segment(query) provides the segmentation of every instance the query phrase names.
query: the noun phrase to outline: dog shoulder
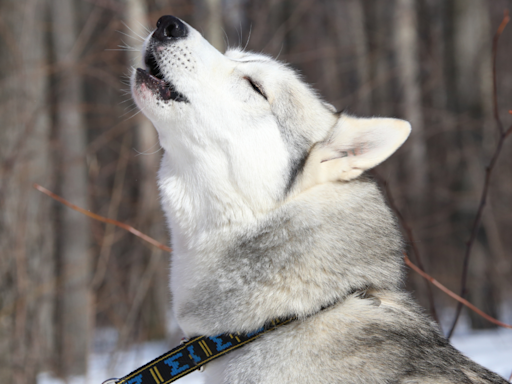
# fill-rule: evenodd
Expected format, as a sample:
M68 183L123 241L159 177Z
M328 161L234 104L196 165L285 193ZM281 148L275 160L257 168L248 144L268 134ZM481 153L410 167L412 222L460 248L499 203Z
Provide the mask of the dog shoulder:
M252 344L235 356L226 376L234 379L229 383L288 382L315 383L385 383L417 384L506 383L502 378L471 361L454 349L441 334L436 324L430 320L405 292L368 290L351 294L344 300L312 317L292 323ZM273 355L279 356L279 362L272 359Z

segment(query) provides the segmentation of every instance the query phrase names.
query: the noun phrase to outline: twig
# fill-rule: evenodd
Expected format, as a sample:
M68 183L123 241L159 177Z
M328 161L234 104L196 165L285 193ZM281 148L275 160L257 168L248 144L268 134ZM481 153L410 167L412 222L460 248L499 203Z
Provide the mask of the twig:
M130 232L157 247L168 252L172 252L172 249L130 226L115 220L109 219L99 215L92 213L73 204L43 187L35 183L33 187L65 205L93 219L106 223L113 224ZM428 281L456 300L465 305L472 310L489 321L502 327L508 328L512 329L512 325L505 324L489 316L464 299L447 288L410 261L406 253L404 251L404 259L406 264L416 272L418 273ZM145 273L150 273L153 268L148 267Z
M499 38L510 19L508 14L508 10L505 10L503 19L493 39L493 85L494 87L493 92L494 114L498 126L500 137L495 151L489 164L486 168L486 173L485 180L476 216L473 223L470 237L466 244L466 249L464 257L462 274L461 279L460 296L463 297L467 294L467 281L470 257L472 248L480 227L481 220L484 208L486 204L491 175L501 151L504 142L512 131L512 126L505 131L503 125L499 116L497 98L496 69L497 46ZM462 308L462 304L460 300L456 310L456 314L451 327L446 338L450 339L456 327Z
M405 264L411 268L423 277L428 281L450 296L456 300L462 305L464 305L476 313L490 322L502 327L512 329L512 325L507 324L500 321L488 315L476 307L468 301L447 288L432 277L420 269L419 267L412 263L404 251L404 258Z
M121 148L114 178L114 185L108 211L108 217L116 217L118 210L121 201L122 191L122 186L124 182L128 160L129 158L126 153L129 146L127 141L131 139L131 135L125 135ZM115 232L114 226L109 223L106 227L99 253L99 257L96 265L95 272L91 281L91 286L93 290L96 290L103 282L106 275L112 245Z
M45 188L34 182L33 187L39 191L49 196L55 200L91 218L105 223L112 224L124 229L138 237L155 246L163 250L168 252L172 252L172 249L154 239L147 235L139 231L131 226L118 221L101 216L88 211L73 204Z
M504 29L510 20L509 14L508 10L505 10L503 19L499 26L493 39L493 46L492 50L493 62L493 102L494 116L499 128L500 133L503 134L504 130L499 114L497 96L497 78L496 73L497 51L497 47L498 41Z
M153 253L145 270L137 286L136 293L125 321L120 331L116 350L121 350L125 349L128 339L128 337L133 328L137 316L140 312L141 307L147 294L153 280L153 277L158 268L160 259L162 254L159 252ZM109 365L116 366L120 354L114 354L109 361Z
M397 216L399 220L402 227L405 231L419 267L423 271L425 271L421 258L419 250L416 243L412 229L407 222L396 205L388 185L387 181L383 178L373 169L372 173L379 182L386 192L388 203ZM441 324L437 315L432 289L428 283L426 283L427 294L429 302L430 310L433 318L439 325L441 328Z

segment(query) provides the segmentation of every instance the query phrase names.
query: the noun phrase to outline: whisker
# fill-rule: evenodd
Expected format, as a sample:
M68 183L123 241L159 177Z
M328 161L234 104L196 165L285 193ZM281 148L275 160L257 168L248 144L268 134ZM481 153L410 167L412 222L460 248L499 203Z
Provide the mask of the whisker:
M130 119L131 119L136 116L140 113L144 111L144 109L139 109L137 112L125 119L122 121L124 122ZM133 111L133 109L129 111L120 116L120 118L121 118L127 114Z
M121 49L105 49L105 51L115 51L132 52L137 52L139 51L135 49L131 49L123 48Z
M152 155L157 153L163 149L161 146L156 150L152 152L147 152L156 146L159 145L159 142L157 142L154 144L149 148L145 151L140 152L135 148L131 148L138 154L135 156L146 155Z
M229 38L224 28L222 28L224 35L224 41L226 45L226 49L227 51L230 47Z
M250 26L250 27L247 41L243 49L243 51L245 51L249 43L251 37L252 31L252 22Z
M284 44L281 44L281 47L279 52L275 59L276 60L278 60L280 55L281 55L282 52L284 47Z
M138 21L137 22L148 34L148 35L153 31L151 30L147 27L147 26L142 23Z
M132 32L134 36L128 34L124 32L118 30L118 32L122 33L122 34L127 36L133 39L141 39L139 40L143 42L145 41L145 37L143 37L137 33L124 22L121 23L128 29L128 30Z

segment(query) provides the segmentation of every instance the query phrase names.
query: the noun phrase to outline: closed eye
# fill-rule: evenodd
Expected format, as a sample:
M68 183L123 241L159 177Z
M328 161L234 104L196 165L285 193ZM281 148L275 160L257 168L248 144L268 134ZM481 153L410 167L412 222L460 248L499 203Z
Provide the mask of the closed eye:
M267 100L268 100L267 96L264 91L261 85L261 84L258 83L254 81L249 77L248 76L244 76L244 79L247 80L253 89L255 91L258 93Z

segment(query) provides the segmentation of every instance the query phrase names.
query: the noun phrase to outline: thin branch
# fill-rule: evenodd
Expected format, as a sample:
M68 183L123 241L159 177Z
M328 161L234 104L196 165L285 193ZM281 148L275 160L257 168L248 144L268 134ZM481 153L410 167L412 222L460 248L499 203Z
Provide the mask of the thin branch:
M497 51L497 46L499 38L510 19L508 10L505 10L503 19L493 39L493 46L492 50L493 62L493 98L494 116L499 128L500 133L503 134L504 129L499 114L497 96L497 82L496 73Z
M405 231L419 267L423 271L425 271L422 261L420 253L416 243L412 229L396 205L388 185L387 181L383 178L373 169L372 173L386 192L388 203L398 218L402 227ZM427 294L429 302L430 309L432 316L437 323L441 326L437 313L435 306L434 298L432 290L429 284L426 283Z
M149 243L163 250L168 252L172 252L172 249L154 239L147 235L139 231L131 226L118 221L101 216L88 211L73 204L45 188L34 182L33 187L39 191L49 196L55 200L89 217L98 221L106 223L115 225L131 233Z
M509 136L512 131L512 126L506 131L504 131L503 125L499 116L497 98L496 71L497 43L499 38L510 19L508 14L508 10L505 10L503 19L493 39L493 83L494 87L493 92L494 116L498 125L500 136L496 149L489 164L486 169L486 173L485 180L476 216L473 223L470 237L466 244L466 249L464 257L460 289L460 296L463 297L467 294L467 281L470 257L472 248L480 227L483 211L486 204L487 198L492 172L500 154L505 140ZM462 310L462 303L459 301L454 319L451 327L446 338L450 339L455 329Z
M128 314L119 334L117 345L117 350L123 350L126 348L129 337L128 337L134 326L137 315L140 311L152 282L154 281L153 277L158 268L160 259L162 254L158 251L157 253L153 253L145 270L137 286L136 293L129 310ZM119 354L114 354L109 361L109 365L113 366L117 365Z
M44 193L59 202L93 219L106 223L115 225L130 232L157 247L168 252L172 252L172 249L130 226L115 220L109 219L99 215L92 213L73 204L43 187L38 184L34 183L34 188ZM404 260L407 265L431 283L456 300L465 305L472 310L489 321L502 327L508 328L512 329L512 325L505 324L489 316L464 299L447 288L410 261L406 253L404 251ZM148 273L153 269L149 267L146 271Z
M122 193L126 170L129 157L126 153L129 147L128 140L131 140L131 135L125 135L121 148L114 178L114 184L108 210L108 216L113 217L117 216L119 206L121 202ZM96 264L95 272L91 281L91 286L94 291L104 282L108 266L112 246L114 242L115 227L111 224L107 224L100 249L98 260Z
M488 315L476 307L468 301L447 288L435 279L420 269L419 267L412 263L404 251L404 258L405 264L423 277L428 281L450 296L456 300L462 305L464 305L476 313L490 322L499 326L506 328L512 329L512 325L507 324L500 321Z

